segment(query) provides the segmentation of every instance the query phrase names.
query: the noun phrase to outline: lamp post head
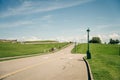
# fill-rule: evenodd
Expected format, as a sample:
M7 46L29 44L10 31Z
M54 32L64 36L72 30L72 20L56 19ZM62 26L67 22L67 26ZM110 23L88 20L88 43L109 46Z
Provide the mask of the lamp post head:
M90 32L90 29L88 27L87 32Z

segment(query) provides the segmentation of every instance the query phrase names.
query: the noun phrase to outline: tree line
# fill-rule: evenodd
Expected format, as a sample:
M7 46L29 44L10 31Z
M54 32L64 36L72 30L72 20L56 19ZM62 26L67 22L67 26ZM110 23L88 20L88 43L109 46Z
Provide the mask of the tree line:
M92 39L88 42L91 43L100 43L101 44L102 43L100 38L98 37L92 37ZM119 44L120 42L118 39L110 39L108 44Z

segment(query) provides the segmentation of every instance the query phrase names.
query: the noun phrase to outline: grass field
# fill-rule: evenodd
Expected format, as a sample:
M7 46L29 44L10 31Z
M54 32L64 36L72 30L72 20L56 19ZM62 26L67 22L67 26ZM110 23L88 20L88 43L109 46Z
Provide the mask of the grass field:
M100 44L90 44L90 50L92 57L93 58L88 60L88 61L90 65L92 72L94 80L120 80L120 62L119 49L120 45L116 45ZM75 47L72 51L74 54L76 50L76 53L86 53L87 49L87 44L80 44L78 45L77 46L75 50Z
M42 44L24 44L16 43L4 42L0 42L0 58L8 57L19 56L25 55L38 54L44 54L50 52L51 52L52 47L53 48L57 48L55 49L57 50L68 44L69 43L56 43Z

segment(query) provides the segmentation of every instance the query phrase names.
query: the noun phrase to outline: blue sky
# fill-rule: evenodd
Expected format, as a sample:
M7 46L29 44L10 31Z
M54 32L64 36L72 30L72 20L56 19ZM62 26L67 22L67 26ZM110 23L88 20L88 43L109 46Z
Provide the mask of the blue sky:
M93 36L97 36L101 38L103 42L107 41L111 38L118 39L120 39L120 0L0 0L0 39L9 39L28 40L40 40L47 39L63 41L73 41L86 42L86 29L89 27L91 30L90 35L91 39Z

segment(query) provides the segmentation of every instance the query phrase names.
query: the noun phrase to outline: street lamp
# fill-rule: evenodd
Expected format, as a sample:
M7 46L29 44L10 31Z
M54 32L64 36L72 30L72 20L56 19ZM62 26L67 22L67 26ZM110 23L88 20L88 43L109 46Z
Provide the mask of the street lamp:
M76 50L77 45L75 41L75 53L77 52L77 48Z
M88 27L87 31L88 35L88 46L87 55L87 59L91 59L91 54L89 50L89 35L90 29Z

